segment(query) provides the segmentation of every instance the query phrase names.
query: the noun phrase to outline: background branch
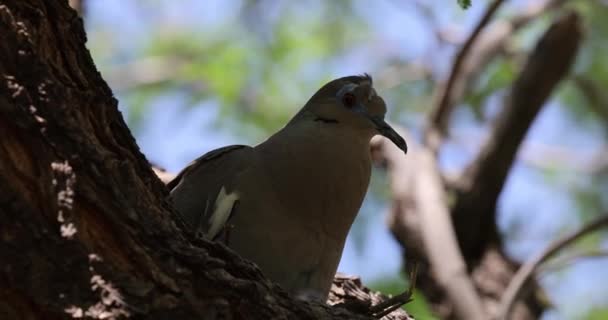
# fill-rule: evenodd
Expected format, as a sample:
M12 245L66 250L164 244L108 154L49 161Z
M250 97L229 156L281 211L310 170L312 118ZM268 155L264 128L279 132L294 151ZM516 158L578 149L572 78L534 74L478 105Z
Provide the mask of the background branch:
M536 268L535 274L544 274L549 273L556 272L568 267L573 264L581 260L594 259L608 258L608 251L600 249L593 250L579 251L562 255L564 256L559 256L549 262L542 265Z
M494 0L488 7L485 13L459 51L455 58L446 83L440 86L437 91L438 101L430 114L429 123L425 133L425 144L429 146L433 152L436 152L440 144L441 136L444 134L453 104L452 90L456 84L463 64L467 56L473 45L484 28L487 25L503 2L503 0Z
M496 202L515 158L517 152L531 124L555 87L566 74L575 58L583 34L579 16L572 11L556 20L539 40L506 98L503 109L495 121L495 125L488 139L475 159L466 169L457 186L453 215L461 249L468 256L474 259L481 256L483 249L481 245L489 243L485 239L496 242L495 210Z
M507 53L510 40L515 33L543 14L562 7L567 0L545 0L531 2L516 13L507 18L502 19L489 23L490 19L498 9L500 5L499 1L492 3L488 8L472 34L467 38L454 60L447 82L438 88L436 93L437 99L434 109L431 111L427 130L426 143L433 148L439 148L441 136L447 134L450 115L455 103L463 98L471 89L480 73L499 55Z
M392 232L405 248L408 262L410 258L421 259L422 265L418 284L441 317L454 317L466 319L473 315L464 315L459 308L481 305L483 310L477 316L493 309L518 266L504 255L494 222L496 200L522 139L536 115L553 89L566 73L575 56L581 36L578 15L571 13L557 19L539 40L515 82L492 131L480 154L457 181L454 194L446 194L445 181L437 177L440 171L436 162L436 151L442 140L425 140L426 146L413 146L406 160L393 157L391 147L374 140L372 146L375 163L386 166L391 179L392 207L388 222ZM472 40L467 55L460 58L467 63L453 69L462 72L453 81L471 82L468 77L474 77L481 69L474 66L478 61L472 58L481 58L480 64L486 64L504 48L515 30L550 9L559 7L562 1L547 1L538 6L528 7L526 11L513 17L503 24L498 22L478 33L485 35ZM538 299L528 299L518 315L523 319L536 318L544 307ZM447 123L451 106L440 108L438 103L434 112L442 111L429 118L427 129ZM454 95L464 95L464 89L452 85L451 94L440 91L452 104ZM473 170L475 163L480 163L482 171ZM460 246L445 244L456 239ZM454 200L453 206L449 206L449 196ZM449 219L454 219L454 231ZM487 10L497 10L496 6Z
M414 241L407 239L402 239L403 243L407 244L410 249L413 243L421 243L420 251L415 255L419 257L424 254L424 261L430 263L432 276L452 303L456 314L459 319L485 319L483 305L468 274L466 264L457 245L458 241L454 232L447 203L447 198L438 169L435 157L427 148L422 148L411 141L407 158L400 155L397 148L385 139L377 137L372 142L376 163L383 163L387 165L391 182L391 192L401 201L400 206L405 206L407 200L411 201L416 213L416 226L419 231L419 238ZM407 137L402 128L394 126L399 133ZM408 250L408 257L414 257ZM411 194L404 197L404 192ZM407 186L402 183L408 181ZM394 213L401 215L400 211Z
M511 318L511 311L515 302L522 293L522 289L538 267L541 264L562 249L584 236L600 228L608 225L608 213L605 213L593 221L585 225L578 230L557 240L549 245L548 247L527 262L521 267L513 278L506 291L501 301L499 315L499 319L507 320Z

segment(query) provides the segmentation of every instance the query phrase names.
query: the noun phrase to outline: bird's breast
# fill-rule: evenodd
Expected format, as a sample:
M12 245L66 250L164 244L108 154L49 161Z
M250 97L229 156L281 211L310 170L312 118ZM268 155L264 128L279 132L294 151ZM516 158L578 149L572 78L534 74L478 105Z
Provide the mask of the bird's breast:
M269 146L274 159L284 159L266 164L267 170L278 197L285 209L284 214L303 220L302 223L308 224L316 229L320 229L329 235L339 238L344 238L359 210L368 187L371 169L371 163L368 140L354 136L348 132L337 134L330 130L316 130L308 135L304 135L300 138L284 139L290 141L289 145L272 145L273 140Z
M306 127L281 131L256 147L252 160L252 169L243 173L238 184L240 189L239 210L235 215L233 222L235 226L230 246L238 252L257 263L266 275L280 283L293 292L303 289L314 289L326 295L339 262L347 234L359 210L369 183L371 167L368 139L343 132L336 134L330 130L311 130Z

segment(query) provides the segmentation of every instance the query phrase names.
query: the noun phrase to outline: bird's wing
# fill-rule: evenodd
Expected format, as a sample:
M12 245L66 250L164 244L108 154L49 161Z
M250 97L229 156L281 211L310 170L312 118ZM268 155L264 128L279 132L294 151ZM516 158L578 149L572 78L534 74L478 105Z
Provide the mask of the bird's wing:
M224 227L231 215L239 197L236 182L239 175L251 165L253 148L243 145L233 145L211 151L195 160L178 174L176 178L167 184L171 191L170 196L175 208L186 222L198 234L203 235L209 239L215 239Z

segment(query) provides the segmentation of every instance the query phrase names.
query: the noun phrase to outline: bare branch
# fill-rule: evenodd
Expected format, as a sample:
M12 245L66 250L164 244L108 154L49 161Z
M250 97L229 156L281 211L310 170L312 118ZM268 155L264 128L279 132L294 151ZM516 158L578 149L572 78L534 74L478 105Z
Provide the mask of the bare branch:
M446 84L438 89L439 94L439 98L438 102L430 115L430 125L426 133L425 143L430 146L433 151L437 150L440 138L444 131L453 101L451 96L452 90L455 84L462 65L466 57L483 28L487 25L503 2L503 0L494 0L489 6L484 15L458 53L455 59Z
M483 319L484 312L480 299L468 274L465 262L458 247L456 235L453 228L447 203L447 199L437 165L435 156L428 148L421 148L415 144L411 145L410 151L407 158L397 153L397 149L383 138L373 139L374 148L383 159L376 158L376 161L386 162L391 179L392 192L396 198L406 192L411 193L416 209L421 236L425 254L430 263L433 276L452 302L458 319ZM405 189L399 182L404 176L414 180L415 188ZM404 164L405 160L415 162L415 170L410 166ZM396 130L402 134L403 130L397 127Z
M598 148L584 148L574 149L565 146L546 144L528 139L522 142L520 149L517 154L517 160L529 167L540 170L558 170L562 171L582 173L591 175L596 174L608 169L608 147ZM477 150L478 145L475 141L481 140L485 142L488 138L470 130L457 130L452 136L452 142L455 143L467 153L472 153ZM454 172L447 176L449 179L448 186L458 185L455 178L458 174Z
M503 296L500 307L499 318L505 320L509 319L513 305L520 296L525 285L539 265L559 251L584 236L600 228L608 225L608 213L604 213L600 217L576 231L557 240L551 244L536 256L531 259L520 268L512 280Z
M393 196L392 212L389 216L389 225L394 235L406 249L409 263L411 253L423 260L423 269L419 278L421 287L437 306L443 316L463 318L483 317L495 313L489 310L471 311L481 303L473 280L470 276L461 251L455 244L456 236L467 239L468 229L460 228L454 232L446 198L445 187L436 164L436 152L441 142L442 124L446 125L453 102L463 96L471 80L495 57L502 52L514 32L532 19L563 2L559 0L546 0L538 5L529 7L509 19L499 21L486 28L482 26L468 40L472 44L464 45L453 69L451 89L446 92L446 87L437 91L437 97L444 97L447 102L446 111L431 115L425 134L425 149L420 150L420 146L414 146L407 158L397 157L397 153L380 139L372 142L372 152L375 162L387 167L391 181L391 192ZM455 218L457 224L470 224L476 233L475 240L481 226L492 232L493 221L474 221L482 217L493 219L493 214L483 215L476 212L469 216L462 215ZM481 240L482 245L495 244L493 266L499 263L510 275L516 268L501 252L495 238ZM485 291L483 303L494 305L506 286L508 278L503 282L499 279L489 278L493 281L495 295L489 295ZM527 301L527 318L533 318L538 314L536 301ZM469 250L463 252L470 264L479 267L480 262L472 258ZM549 79L557 71L558 75L561 69L557 67L556 71L549 71ZM529 93L530 89L523 86L527 90L517 87L518 91ZM566 41L566 56L569 52L570 42ZM486 11L488 21L494 13ZM460 201L461 194L455 194L456 202ZM424 269L427 265L431 266L431 273ZM552 89L555 83L551 80L549 85ZM435 136L429 135L430 130L434 130ZM538 74L535 81L541 81ZM442 104L438 103L434 106L438 108ZM498 6L499 0L492 4ZM488 289L481 283L481 288ZM465 197L471 195L464 192ZM484 272L476 272L478 276ZM533 85L534 90L539 89Z
M439 148L441 137L447 133L447 124L454 104L468 92L482 70L497 56L508 52L508 44L513 34L533 20L548 11L561 7L567 0L546 0L532 2L517 13L508 18L496 21L484 28L476 39L472 39L473 34L467 39L461 50L464 50L466 45L473 40L468 51L461 61L455 60L447 84L437 90L438 102L431 114L427 131L426 143L433 148ZM455 70L457 61L460 65ZM458 55L456 59L462 57Z
M601 258L608 258L608 251L599 249L594 249L596 250L582 251L572 253L556 258L552 261L544 265L538 267L536 273L541 274L556 272L567 267L572 264L576 262L584 259Z
M513 85L502 110L489 137L474 161L466 169L458 184L458 195L452 211L462 250L465 255L477 257L483 249L479 243L486 243L482 238L493 239L496 235L494 217L496 202L515 158L517 152L531 124L555 87L567 73L576 55L582 36L582 29L579 16L573 11L556 19L540 39Z

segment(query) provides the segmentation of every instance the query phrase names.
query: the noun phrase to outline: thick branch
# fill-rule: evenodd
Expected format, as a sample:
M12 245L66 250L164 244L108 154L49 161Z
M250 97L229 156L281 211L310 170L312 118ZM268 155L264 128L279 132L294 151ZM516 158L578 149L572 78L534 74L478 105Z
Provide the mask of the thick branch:
M373 146L376 156L383 156L374 160L387 163L391 181L393 194L399 194L401 200L405 191L412 194L418 218L417 225L420 230L421 238L424 248L424 252L432 268L432 274L455 308L455 313L459 319L484 319L484 311L480 299L468 274L466 265L457 245L458 242L451 222L447 199L434 154L430 150L411 144L407 161L395 146L383 139L374 139ZM407 191L399 187L400 183L404 177L411 177L414 187ZM408 161L410 165L404 164Z
M496 202L513 163L516 154L530 126L548 97L562 78L565 76L574 60L582 37L582 33L579 16L574 11L558 18L541 38L515 81L502 110L495 122L495 126L489 138L476 158L467 169L460 180L458 194L453 212L461 247L465 255L478 256L483 248L475 247L486 243L482 238L495 236L489 226L495 226L494 217Z

